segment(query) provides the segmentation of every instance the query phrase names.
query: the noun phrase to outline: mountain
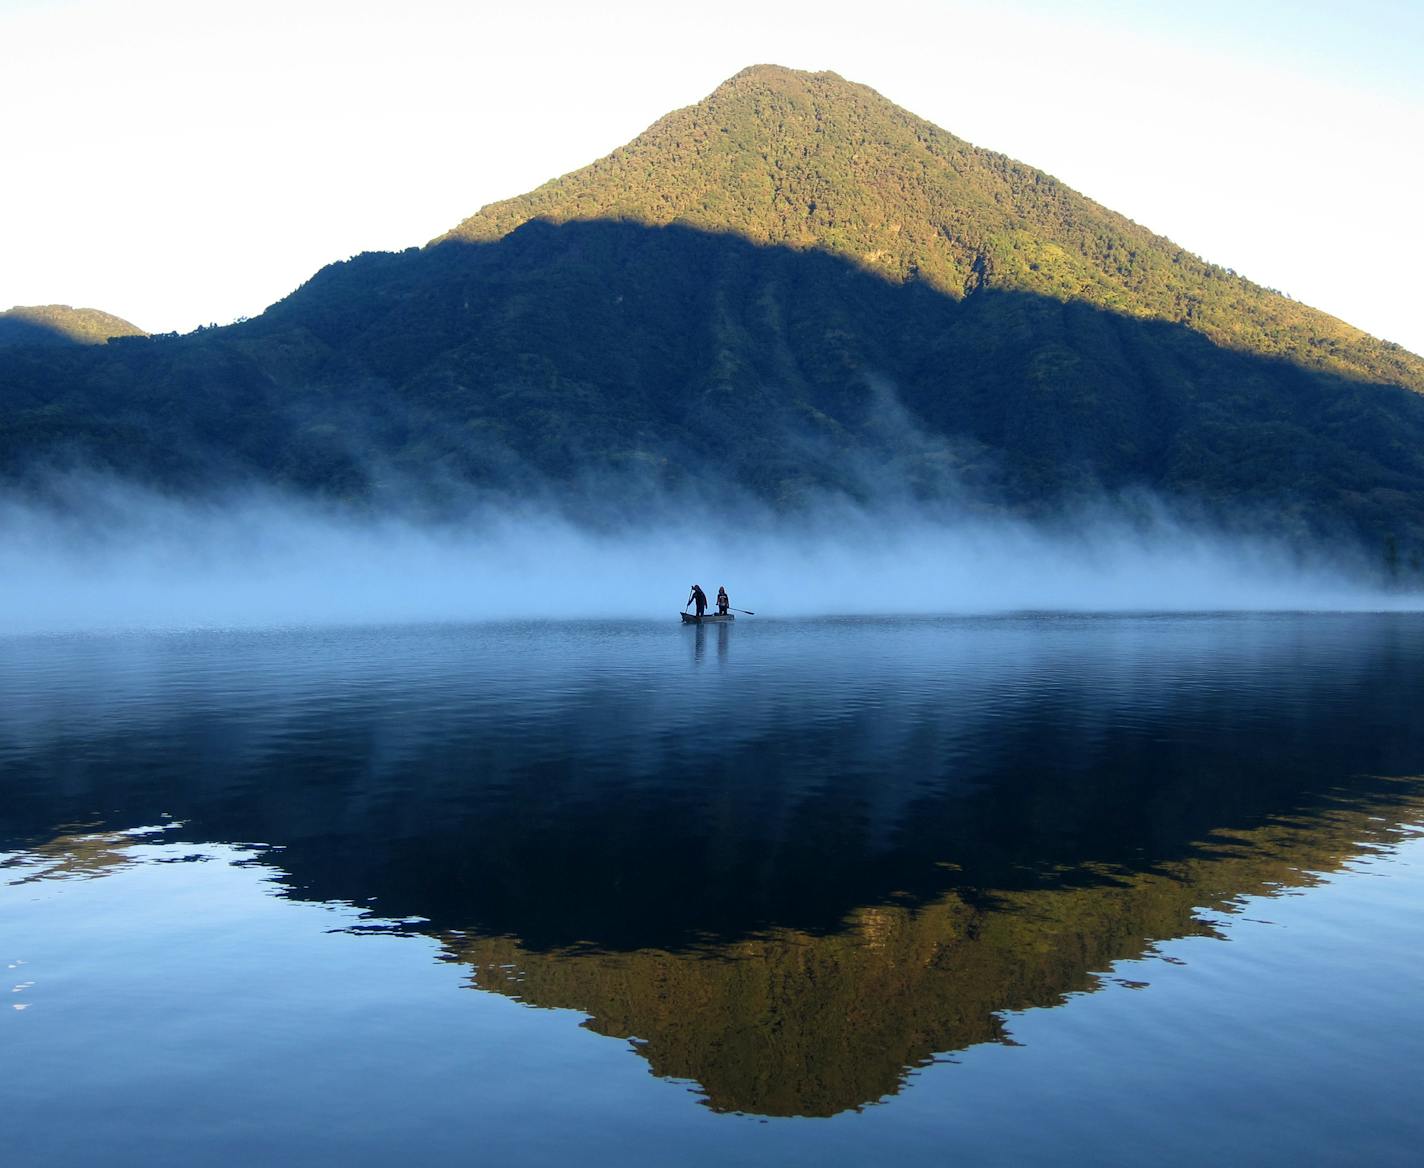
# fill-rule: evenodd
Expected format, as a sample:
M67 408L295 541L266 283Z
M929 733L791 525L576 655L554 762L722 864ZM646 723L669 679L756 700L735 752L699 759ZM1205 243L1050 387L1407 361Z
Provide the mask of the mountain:
M73 308L67 305L47 305L43 306L17 306L0 313L0 346L20 344L101 344L111 337L146 336L145 332L129 322L111 314L90 308Z
M488 206L436 241L493 242L534 218L556 223L595 219L733 233L764 246L823 249L897 282L920 281L956 300L987 287L1091 304L1138 318L1184 323L1221 345L1424 390L1424 363L1401 349L1222 269L1071 190L1046 173L969 144L892 104L878 93L828 72L810 74L768 65L746 68L697 105L670 114L626 146L594 164L522 196Z
M968 144L836 75L758 66L738 74L701 103L669 115L613 155L518 198L488 206L421 250L367 254L328 267L254 321L177 338L121 339L88 351L12 347L0 353L0 475L37 490L54 467L90 466L187 494L254 479L375 507L394 503L457 506L470 488L553 498L575 511L634 510L648 501L754 498L781 509L806 509L831 496L1045 516L1082 503L1148 495L1234 525L1301 540L1348 537L1396 569L1424 558L1424 360L1198 258L1027 166Z

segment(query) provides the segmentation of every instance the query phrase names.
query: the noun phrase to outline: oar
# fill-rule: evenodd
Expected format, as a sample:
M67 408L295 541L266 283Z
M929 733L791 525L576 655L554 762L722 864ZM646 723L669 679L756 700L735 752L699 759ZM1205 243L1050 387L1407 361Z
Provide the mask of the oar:
M756 613L750 610L732 609L732 611L743 613L747 615L756 615Z

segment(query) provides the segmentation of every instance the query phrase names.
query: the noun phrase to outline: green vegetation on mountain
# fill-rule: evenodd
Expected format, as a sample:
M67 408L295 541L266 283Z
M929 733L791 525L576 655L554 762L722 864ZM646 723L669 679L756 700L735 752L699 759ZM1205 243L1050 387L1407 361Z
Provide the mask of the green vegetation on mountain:
M554 497L576 509L743 495L783 508L807 507L828 494L1041 515L1084 501L1150 495L1214 518L1292 538L1349 537L1395 574L1424 559L1424 360L1192 256L1031 168L969 145L838 76L756 66L588 168L480 212L428 247L333 264L256 320L177 338L127 338L87 351L11 346L0 354L0 476L38 485L56 468L89 467L188 493L253 480L374 506L418 496L453 506L468 487Z
M114 315L90 308L73 308L67 305L47 305L43 306L16 306L0 313L0 346L22 344L102 344L112 337L143 336L148 335L136 326Z
M438 240L494 241L534 217L554 222L603 219L731 232L762 245L825 249L896 281L920 280L956 299L983 288L1006 289L1084 303L1134 316L1183 323L1219 344L1424 391L1424 362L1401 349L1188 253L1175 244L1078 194L1044 172L969 144L896 106L874 91L828 72L810 74L766 65L745 69L695 106L674 112L604 159L519 197L487 206Z

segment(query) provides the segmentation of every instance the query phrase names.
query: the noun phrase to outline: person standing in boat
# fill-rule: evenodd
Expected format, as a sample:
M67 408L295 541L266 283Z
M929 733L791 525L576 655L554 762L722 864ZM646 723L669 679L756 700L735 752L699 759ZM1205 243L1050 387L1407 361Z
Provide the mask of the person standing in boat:
M700 586L694 583L691 589L691 593L689 599L684 608L689 604L695 604L696 615L699 619L704 615L708 603L707 598Z
M720 586L716 598L716 607L719 614L724 616L728 614L730 603L728 595L724 586Z

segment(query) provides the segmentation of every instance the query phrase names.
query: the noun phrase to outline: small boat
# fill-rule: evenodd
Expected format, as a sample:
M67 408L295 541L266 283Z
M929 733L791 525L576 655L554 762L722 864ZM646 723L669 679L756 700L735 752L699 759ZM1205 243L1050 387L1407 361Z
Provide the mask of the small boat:
M730 613L724 614L708 613L700 617L684 611L680 614L684 623L696 624L729 622L735 619L734 614Z

